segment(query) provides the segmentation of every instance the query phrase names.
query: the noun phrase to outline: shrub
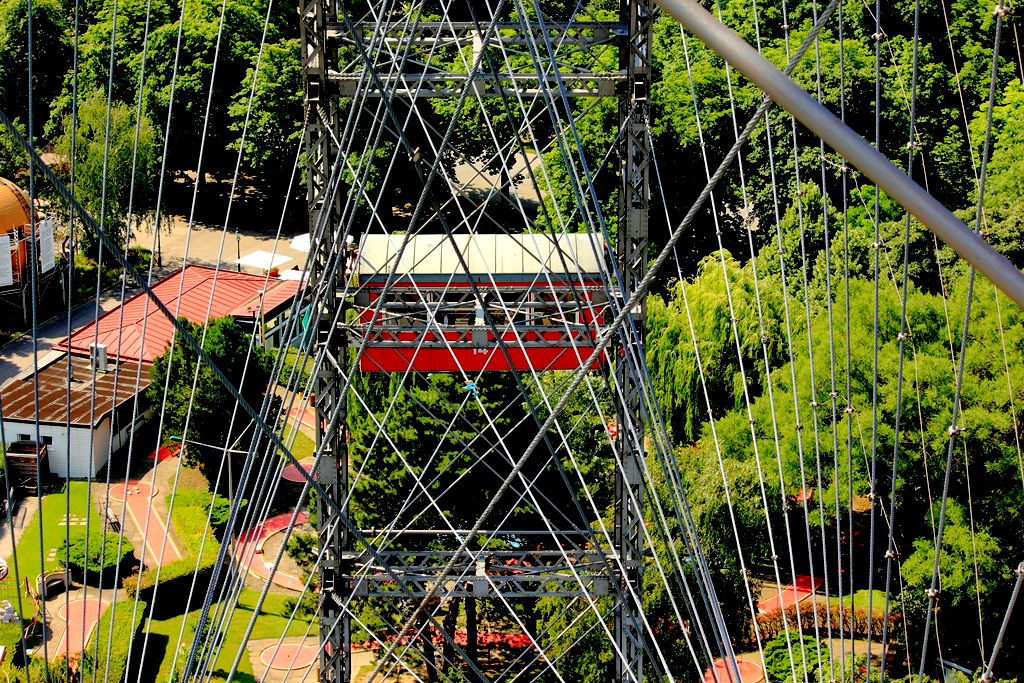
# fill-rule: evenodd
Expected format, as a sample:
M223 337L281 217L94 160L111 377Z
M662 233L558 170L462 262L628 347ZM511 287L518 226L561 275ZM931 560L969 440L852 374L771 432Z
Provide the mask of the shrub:
M764 661L767 680L777 683L790 682L794 680L793 671L797 672L798 680L803 680L802 673L806 671L811 680L815 680L814 675L830 656L830 650L826 644L809 636L800 636L792 632L788 638L784 632L767 643L764 648Z
M882 610L874 610L870 617L866 609L830 604L823 598L813 602L808 602L798 605L789 605L783 610L776 609L770 612L757 615L756 620L761 637L767 639L776 637L785 629L796 631L798 624L797 614L799 609L799 627L806 631L811 631L816 628L823 634L827 634L830 628L833 636L837 636L842 633L848 636L867 636L869 622L873 634L881 634L886 619ZM890 633L894 633L901 616L897 614L889 614L888 619Z
M317 539L316 535L307 533L293 533L286 546L286 550L289 557L296 562L297 565L307 572L311 570L317 558Z
M70 530L69 536L58 549L57 557L66 559L76 579L84 582L88 578L97 578L102 581L115 568L133 558L134 547L130 540L116 534L105 534L96 528L87 532L81 529Z

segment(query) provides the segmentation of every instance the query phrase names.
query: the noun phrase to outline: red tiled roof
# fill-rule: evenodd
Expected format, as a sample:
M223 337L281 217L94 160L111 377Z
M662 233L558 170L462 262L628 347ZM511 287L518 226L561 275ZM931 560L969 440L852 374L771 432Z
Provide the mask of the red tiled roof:
M153 285L153 293L174 315L199 323L224 316L251 317L253 311L258 310L260 297L265 288L264 311L270 311L292 298L298 288L298 282L267 279L262 276L191 265ZM90 343L106 344L108 359L150 362L163 353L175 333L173 325L145 294L141 292L71 336L55 345L57 350L67 350L75 354L88 354Z

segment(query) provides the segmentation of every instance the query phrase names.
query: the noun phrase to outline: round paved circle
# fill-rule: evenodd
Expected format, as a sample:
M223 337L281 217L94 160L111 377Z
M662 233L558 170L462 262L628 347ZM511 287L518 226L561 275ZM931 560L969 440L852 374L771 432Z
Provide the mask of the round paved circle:
M281 474L282 478L288 481L300 483L304 483L307 479L294 464L288 464L283 469ZM316 458L306 458L298 462L299 464L308 474L311 470Z
M280 643L282 644L269 646L260 652L260 661L271 669L287 670L304 669L312 665L317 659L320 646L298 643Z
M111 485L109 492L110 498L115 501L122 502L126 499L126 495L143 499L148 499L155 495L156 491L152 485L144 482L132 482L127 484L122 483Z
M734 672L732 666L720 658L714 662L713 669L709 668L704 675L705 683L734 683ZM736 661L739 672L741 683L756 683L764 679L762 668L757 663L742 659L737 659Z

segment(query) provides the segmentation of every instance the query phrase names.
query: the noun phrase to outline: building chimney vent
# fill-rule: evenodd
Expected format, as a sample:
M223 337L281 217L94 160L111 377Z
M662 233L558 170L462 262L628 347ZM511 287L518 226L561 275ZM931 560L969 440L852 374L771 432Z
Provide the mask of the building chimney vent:
M107 348L105 344L98 344L92 343L89 345L90 353L90 368L98 372L107 372L108 368L107 359Z

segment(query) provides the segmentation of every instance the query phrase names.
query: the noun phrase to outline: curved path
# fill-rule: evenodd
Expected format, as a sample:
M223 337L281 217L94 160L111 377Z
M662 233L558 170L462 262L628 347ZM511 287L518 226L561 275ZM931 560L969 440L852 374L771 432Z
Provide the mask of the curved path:
M61 605L58 610L58 616L65 621L65 628L56 647L50 654L50 659L79 653L83 651L98 620L110 604L95 598L74 599Z
M289 464L282 468L281 477L288 481L299 483L304 483L306 479L296 466L297 465ZM315 461L315 457L308 457L299 461L298 465L308 473L310 472Z
M275 585L298 592L302 591L305 584L302 578L279 570L270 577L270 570L273 565L272 559L265 558L263 553L266 540L276 533L282 532L287 528L291 513L287 513L270 519L240 534L234 550L234 555L236 562L254 576L265 580L269 578ZM296 525L305 524L309 515L301 511L296 520Z
M260 652L259 657L262 663L272 669L286 670L303 669L307 668L317 661L320 649L319 645L294 643L285 643L271 645Z
M734 683L734 668L724 660L718 659L704 674L704 683ZM741 683L757 683L765 679L762 667L755 662L744 659L737 659L736 661Z
M766 613L800 603L815 592L824 582L824 578L814 578L804 575L799 575L793 583L786 586L779 592L757 603L757 607L760 613Z
M151 484L144 482L131 482L112 485L109 490L110 500L118 502L127 501L127 509L144 541L150 557L156 565L163 566L182 558L182 554L168 534L166 523L156 512L153 506L153 499L158 491ZM115 509L115 513L120 511Z

